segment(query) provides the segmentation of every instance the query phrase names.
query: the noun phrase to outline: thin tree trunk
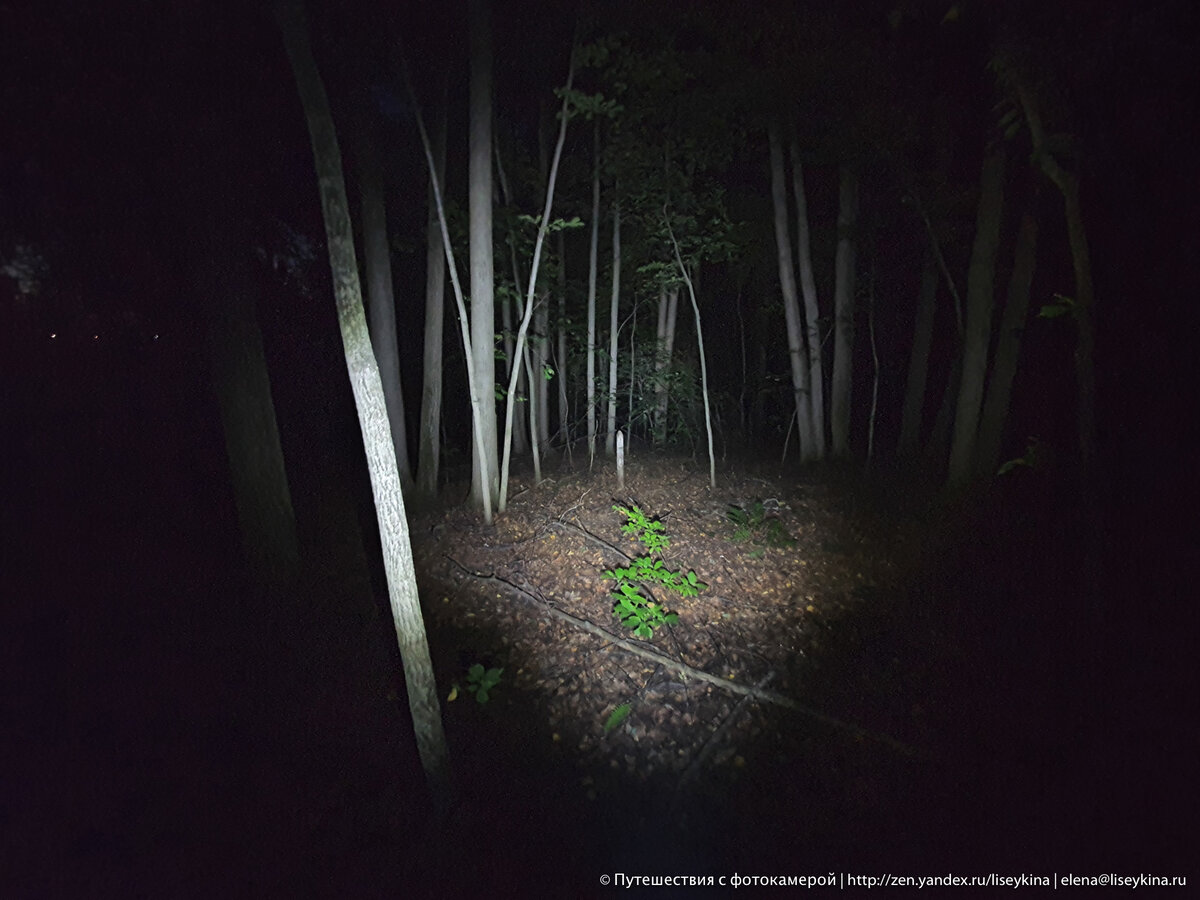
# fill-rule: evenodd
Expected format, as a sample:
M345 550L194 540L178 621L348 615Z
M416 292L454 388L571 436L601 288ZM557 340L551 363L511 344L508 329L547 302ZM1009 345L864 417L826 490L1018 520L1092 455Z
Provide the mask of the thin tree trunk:
M950 453L948 485L953 488L962 487L970 480L987 368L991 329L996 258L1000 237L1004 189L1005 155L1002 149L989 153L983 164L976 230L968 272L961 379L955 413L953 440Z
M656 388L658 399L656 414L656 443L664 445L668 436L668 420L671 370L676 330L679 291L676 286L669 289L660 287L658 343L659 358L656 363L658 378Z
M667 226L674 251L676 263L687 286L694 314L701 368L703 401L704 405L708 452L710 464L710 489L716 490L715 467L715 459L713 439L712 419L708 388L706 354L704 343L701 318L692 277L681 259L678 245L668 220ZM667 219L664 208L664 219Z
M567 284L565 264L565 240L562 230L556 234L558 262L558 310L556 363L558 388L559 438L564 445L569 445L571 439L570 428L570 413L568 387L567 328Z
M424 124L416 94L413 88L406 64L401 60L407 93L415 113L415 118L431 181L440 232L457 311L471 409L474 459L485 458L483 438L485 399L480 392L472 362L474 355L465 300L450 239L444 201L430 140ZM490 492L484 491L482 495L484 520L486 524L492 524L492 504ZM494 396L488 396L485 401L494 414Z
M471 293L471 339L476 386L483 406L481 419L483 455L474 461L471 492L472 502L482 507L484 491L493 503L498 497L497 461L498 443L495 392L494 334L495 330L494 290L492 180L492 54L489 4L484 0L470 0L468 13L471 69L469 124L469 240Z
M308 122L324 218L340 331L363 438L377 514L390 599L419 754L440 816L448 812L451 796L449 756L420 605L399 474L392 445L382 384L370 343L359 280L340 153L328 102L311 50L303 10L298 0L286 0L275 7Z
M858 213L858 188L856 176L847 165L840 170L838 236L835 264L835 340L830 421L833 454L841 458L848 454L851 411L855 301L855 235Z
M612 286L611 290L610 317L608 391L608 401L606 431L606 453L610 458L615 452L616 423L617 413L617 394L619 315L621 255L620 236L620 203L613 204Z
M587 302L586 387L588 451L590 468L594 461L596 430L595 370L596 366L596 303L600 207L599 142L599 125L597 121L594 125L594 159L591 237L589 256L588 295Z
M771 183L778 268L785 315L793 393L802 462L814 459L815 452L809 389L810 370L799 306L788 224L787 195L785 181L783 155L778 126L772 122L768 131L771 175Z
M537 280L545 238L549 227L557 176L567 129L570 95L573 83L575 56L573 47L569 67L568 77L563 93L563 102L560 129L547 183L545 202L535 243L527 294L521 323L516 339L516 354L521 357L524 353L526 336L534 309ZM515 371L510 377L506 410L505 437L499 496L499 507L502 512L506 506L509 466L512 444L513 411L516 376ZM534 436L535 476L540 483L540 463L537 459L538 449Z
M252 577L259 583L283 594L298 575L299 553L294 514L260 328L255 312L254 280L236 233L236 215L221 212L206 219L201 215L192 234L193 276L201 306L209 311L209 345L213 383L220 410L242 544Z
M522 369L522 361L515 357L515 333L513 329L512 297L504 292L502 299L503 342L505 359L505 384L510 380L514 365L520 369L516 383L518 399L526 396L526 384L525 369L529 368L527 359ZM513 449L519 455L528 451L527 404L518 402L514 416ZM524 283L517 254L517 235L510 230L506 240L509 250L514 295L518 297L524 292ZM497 141L495 148L496 170L505 207L513 208L513 200ZM518 298L518 316L524 315Z
M445 294L446 254L439 229L437 205L434 189L434 178L444 183L447 118L445 81L443 81L440 102L436 114L433 152L436 174L430 178L428 193L425 318L423 352L423 384L417 483L419 494L429 500L437 496L440 460L440 435L443 369L443 337Z
M1017 368L1022 332L1025 326L1035 265L1038 229L1037 220L1030 212L1023 217L1017 240L1013 266L982 412L976 451L976 474L981 480L992 477L999 467L1004 431L1009 409L1012 385Z
M937 263L933 252L930 248L925 254L914 330L903 404L902 421L897 455L903 458L910 458L915 455L919 441L928 372L928 364L932 340L938 280Z
M823 358L820 328L820 315L813 268L806 196L801 159L795 137L790 142L793 191L797 208L797 259L800 287L804 303L810 372L809 389L814 459L822 461L826 452L825 430L826 432L823 373Z
M402 487L410 496L413 482L407 444L406 423L396 328L395 303L383 186L382 167L378 147L368 125L364 125L361 140L361 166L360 181L362 224L370 336L383 384L391 431Z

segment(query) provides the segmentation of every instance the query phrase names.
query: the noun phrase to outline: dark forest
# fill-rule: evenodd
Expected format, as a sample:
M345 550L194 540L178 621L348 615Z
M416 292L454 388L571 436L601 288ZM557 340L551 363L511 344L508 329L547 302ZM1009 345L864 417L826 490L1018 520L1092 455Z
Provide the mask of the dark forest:
M3 779L1 881L6 896L609 896L633 886L697 893L734 886L1182 885L1195 852L1196 692L1190 503L1197 226L1197 9L1185 0L861 0L371 3L365 1L0 3L0 331L3 335Z

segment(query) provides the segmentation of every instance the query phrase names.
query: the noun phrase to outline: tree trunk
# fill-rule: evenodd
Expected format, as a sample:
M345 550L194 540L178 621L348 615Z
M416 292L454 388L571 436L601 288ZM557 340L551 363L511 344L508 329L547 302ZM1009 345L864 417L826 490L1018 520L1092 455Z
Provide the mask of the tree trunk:
M954 420L954 431L949 464L948 485L953 488L961 487L970 481L987 367L993 309L995 265L1000 236L1004 189L1005 157L1003 149L990 153L983 163L975 239L969 264L961 376Z
M398 470L392 445L381 379L372 352L362 300L340 154L328 101L311 52L303 10L298 0L278 3L276 10L308 123L322 205L341 336L364 443L377 514L390 599L419 754L440 816L448 812L451 795L449 755L441 720L435 680L418 597L416 579Z
M1022 332L1025 326L1035 265L1038 228L1037 220L1030 212L1023 217L1017 240L1013 267L982 412L976 451L976 474L981 480L993 477L999 468L1004 431L1009 409L1012 385L1017 368Z
M702 325L693 279L681 258L678 245L668 220L667 226L671 239L677 265L688 289L689 296L694 312L702 379L702 392L704 406L708 453L710 464L710 489L716 489L712 419L708 388L706 354L704 343Z
M621 256L620 237L620 203L614 203L613 208L612 284L611 292L610 315L608 391L608 400L606 430L606 453L611 458L615 452L617 405L617 396L619 309Z
M439 228L436 197L434 191L434 177L444 184L447 116L445 82L443 82L441 101L437 110L433 146L436 176L431 176L428 193L425 318L423 353L423 382L417 486L421 496L431 500L437 496L440 458L440 439L443 363L443 324L445 296L446 257Z
M848 454L851 410L855 300L855 234L858 212L858 188L856 176L847 165L840 170L838 236L835 264L835 353L833 369L830 423L833 455L843 457Z
M768 132L773 207L778 266L785 316L794 402L802 462L811 461L815 455L809 381L811 374L800 313L789 234L787 200L782 149L778 126L772 123Z
M395 304L382 175L382 167L378 148L368 125L364 125L361 141L361 167L360 182L365 271L367 284L369 325L371 340L383 384L388 415L402 487L410 495L413 484L407 444L405 413L396 330Z
M656 369L658 376L656 387L657 397L657 405L655 421L656 443L661 445L666 442L668 435L667 420L669 407L670 389L669 383L676 329L679 291L676 286L669 289L660 287Z
M556 362L558 390L559 438L564 445L569 445L571 439L570 428L570 413L568 387L567 328L567 284L565 264L565 238L563 232L559 231L556 236L558 261L558 308Z
M793 188L797 209L797 261L801 291L804 302L810 371L809 390L813 444L813 459L822 460L826 453L825 430L826 431L823 374L823 358L820 328L820 317L811 252L810 232L802 164L794 136L790 143Z
M535 294L541 257L553 207L553 201L558 169L566 134L569 108L568 104L573 82L575 56L573 47L567 81L563 93L563 103L560 129L553 160L547 181L545 201L534 248L527 294L523 310L522 320L516 338L516 355L528 362L525 341L535 305ZM506 505L510 456L512 447L515 388L518 373L515 369L510 376L506 408L505 435L499 497L499 507L502 512ZM535 482L540 483L540 462L535 429L531 428L535 470Z
M927 379L929 358L932 341L938 279L936 260L932 249L928 249L925 254L915 324L904 397L898 454L901 458L910 459L916 454L919 440Z
M245 257L245 244L237 239L237 216L231 212L215 214L208 221L201 216L191 237L194 279L201 307L210 310L209 343L213 382L222 420L242 544L252 577L259 583L276 591L285 592L297 576L299 556L295 519L282 450L260 328L255 313L254 280Z
M595 373L596 365L596 303L600 206L600 191L599 126L597 121L594 125L594 161L591 236L589 260L587 311L586 378L587 428L589 467L593 464L595 451L596 423Z
M482 408L480 418L482 458L476 448L472 477L471 500L482 508L485 490L493 503L498 499L497 459L498 443L495 397L495 346L492 181L492 55L489 6L486 0L470 0L468 16L471 66L469 124L469 242L470 262L471 340L476 387Z

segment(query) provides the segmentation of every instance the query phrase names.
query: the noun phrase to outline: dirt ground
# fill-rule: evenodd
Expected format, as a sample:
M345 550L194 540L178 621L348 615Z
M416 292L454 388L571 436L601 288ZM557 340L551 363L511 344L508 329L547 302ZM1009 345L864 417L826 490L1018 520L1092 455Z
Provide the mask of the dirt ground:
M892 627L912 611L911 594L926 562L921 543L931 537L912 509L894 516L826 479L787 477L725 467L712 491L705 469L689 459L649 457L630 462L622 489L611 465L598 461L595 473L558 471L534 488L526 474L513 485L511 503L490 528L464 505L413 518L413 546L441 684L460 687L445 713L470 828L495 836L503 866L487 865L489 883L505 870L518 880L545 869L511 846L531 821L578 872L726 872L766 865L832 865L834 857L870 847L872 856L918 850L912 801L935 814L946 799L932 794L942 752L939 698L956 651L931 620ZM646 551L621 529L627 519L614 506L637 507L668 534L665 568L693 572L706 587L693 597L680 597L657 585L653 596L679 617L643 641L614 617L613 581L602 575ZM482 705L465 690L470 665L503 669L497 686ZM577 854L564 853L564 834L576 834ZM617 725L609 718L623 706L630 711Z

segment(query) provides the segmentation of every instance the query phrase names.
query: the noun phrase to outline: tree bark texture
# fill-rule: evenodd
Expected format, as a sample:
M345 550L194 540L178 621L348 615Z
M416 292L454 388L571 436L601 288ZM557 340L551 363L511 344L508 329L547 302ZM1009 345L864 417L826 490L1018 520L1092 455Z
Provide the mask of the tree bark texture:
M468 194L471 319L470 323L475 381L481 405L480 422L483 456L476 450L472 478L471 497L474 504L483 507L483 492L487 491L493 504L498 500L498 442L495 391L495 339L493 235L492 136L492 54L489 4L484 0L469 0L470 83L468 153L469 157L469 190Z
M802 165L795 137L790 142L793 190L797 209L797 260L800 288L804 303L807 346L810 370L809 391L813 444L813 459L822 460L826 453L826 421L824 397L823 357L820 327L820 315L812 259L807 204Z
M778 268L785 315L794 403L802 462L814 459L814 443L809 388L810 370L800 312L788 223L788 211L782 147L778 127L773 123L769 129L771 181Z
M313 58L302 8L298 0L283 0L275 8L308 123L326 232L340 333L363 438L381 538L391 609L398 641L418 750L439 813L444 815L450 804L450 774L448 749L441 720L435 680L419 600L403 497L389 428L382 384L370 343L359 280L340 152L326 93Z
M367 130L363 135L360 180L362 225L370 336L383 384L390 426L402 487L409 493L413 484L407 444L406 423L396 328L395 302L383 185L382 165L374 138Z
M431 176L428 192L428 210L426 228L426 277L423 355L423 384L417 480L418 493L426 499L433 499L437 495L440 463L440 435L443 377L443 351L446 257L441 236L433 184L434 177L444 185L447 119L445 83L435 116L433 147L436 176Z

